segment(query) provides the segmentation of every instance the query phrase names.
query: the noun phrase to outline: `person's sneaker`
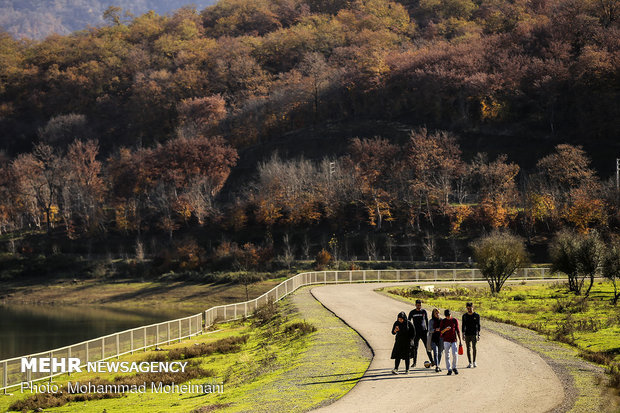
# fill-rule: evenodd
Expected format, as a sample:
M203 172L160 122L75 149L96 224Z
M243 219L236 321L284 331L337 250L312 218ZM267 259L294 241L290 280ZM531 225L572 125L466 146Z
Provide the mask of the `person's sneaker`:
M414 363L411 365L411 369L415 368L416 367L416 363Z
M472 363L469 363L467 366L467 368L472 368Z
M474 362L473 365L474 368L478 367L477 366L476 362Z
M459 374L457 369L455 369L457 368L453 369L454 374L457 375Z
M398 373L397 369L392 369L391 373L392 371L392 375L393 374L397 375Z
M437 372L441 371L440 370L439 367L436 367L435 370Z
M448 370L447 375L451 375L452 374L452 370Z
M409 369L405 370L405 374L408 375L409 374L409 370L407 370Z

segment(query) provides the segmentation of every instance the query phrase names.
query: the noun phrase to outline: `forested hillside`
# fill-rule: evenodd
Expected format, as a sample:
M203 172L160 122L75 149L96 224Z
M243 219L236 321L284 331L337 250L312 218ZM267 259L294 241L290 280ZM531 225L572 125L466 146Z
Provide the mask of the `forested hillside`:
M47 0L43 1L31 0L0 0L0 27L19 38L25 37L33 39L41 39L51 34L68 34L74 31L85 29L90 26L97 26L104 23L103 13L110 7L118 7L132 14L139 15L151 10L161 14L176 10L188 4L198 7L204 7L216 2L212 0L197 0L189 3L185 0ZM130 18L127 14L124 18Z
M0 34L0 134L4 151L0 164L0 231L15 234L31 229L70 239L164 239L171 251L192 255L197 267L203 258L245 254L255 262L268 260L274 254L314 256L305 237L312 230L332 254L384 256L398 244L400 256L436 258L438 248L461 260L467 240L493 228L510 228L535 243L566 226L585 233L594 228L609 237L618 230L618 200L613 181L606 181L619 150L620 36L616 0L429 0L393 2L381 0L223 0L201 11L186 7L164 17L153 12L127 19L121 9L108 10L106 26L32 42ZM589 148L596 164L609 165L602 175L591 163ZM311 160L289 157L308 152ZM487 147L491 156L474 153ZM185 247L174 244L180 235Z

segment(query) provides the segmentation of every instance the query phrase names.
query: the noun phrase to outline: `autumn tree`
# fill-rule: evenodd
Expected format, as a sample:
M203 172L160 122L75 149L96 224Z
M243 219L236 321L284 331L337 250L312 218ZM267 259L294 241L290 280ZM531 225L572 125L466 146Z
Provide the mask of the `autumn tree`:
M556 145L555 152L542 158L537 162L537 166L548 180L549 184L558 192L570 193L571 190L588 185L596 184L595 172L590 167L590 160L581 146L576 146L565 144Z
M351 157L347 162L349 167L358 179L362 195L361 201L367 212L370 225L375 226L380 230L384 220L392 220L391 203L394 197L393 184L393 179L397 162L398 147L385 139L377 137L370 139L362 139L356 138L351 141L349 149Z
M99 151L98 142L91 140L84 142L76 139L69 147L65 159L65 166L67 173L67 180L63 186L62 195L65 201L65 208L69 206L84 231L91 231L100 225L103 217L103 210L102 205L105 193L105 185L102 174L102 164L97 158Z
M509 221L514 214L513 208L518 200L518 193L516 185L516 178L520 170L517 164L507 162L507 155L502 155L493 161L488 161L485 154L478 154L470 166L470 178L472 187L479 197L480 203L480 211L483 221L489 224L491 228L497 228L506 227Z
M553 195L559 204L560 210L560 215L580 232L587 232L591 225L604 225L606 220L605 207L600 195L601 185L594 171L590 166L590 159L580 146L574 146L566 144L556 145L555 152L540 159L537 164L541 178L541 190Z
M59 194L66 180L66 170L60 157L51 146L44 144L38 144L30 154L22 154L15 159L12 164L12 172L16 180L18 190L23 198L35 205L44 215L48 233L50 233L57 218Z
M433 225L433 206L435 205L445 212L450 201L450 197L455 189L457 179L464 174L464 165L460 157L461 153L454 136L446 132L429 133L426 129L420 129L411 133L408 145L406 149L406 156L404 164L405 171L408 175L408 182L413 198L408 198L408 204L415 212L414 214L418 229L420 228L420 217L424 208L426 211L426 217Z
M182 100L177 106L177 110L179 114L179 128L178 133L180 137L190 138L204 136L208 136L210 131L226 116L226 102L220 95L206 96L208 97L186 99Z
M275 153L268 161L259 164L257 179L252 187L254 201L257 205L257 219L263 224L270 226L281 220L283 223L296 225L304 223L310 224L318 222L321 218L319 192L324 181L318 173L316 165L306 159L283 161Z

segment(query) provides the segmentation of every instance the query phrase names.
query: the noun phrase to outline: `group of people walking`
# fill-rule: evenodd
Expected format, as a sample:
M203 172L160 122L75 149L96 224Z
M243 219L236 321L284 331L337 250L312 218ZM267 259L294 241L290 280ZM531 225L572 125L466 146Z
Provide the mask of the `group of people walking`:
M416 300L415 308L407 316L404 311L400 312L392 328L392 334L396 336L391 358L395 360L395 366L392 373L397 375L401 359L405 361L405 374L409 373L411 357L413 360L412 368L416 366L419 341L423 343L431 367L435 367L436 372L441 372L440 363L444 352L447 375L458 374L457 365L459 350L462 346L461 331L458 320L453 317L449 308L444 311L444 318L440 317L439 309L434 308L429 320L426 310L422 309L422 300ZM462 331L467 348L468 368L477 367L476 360L477 351L476 345L480 338L480 317L473 309L473 303L466 303L467 312L462 315Z

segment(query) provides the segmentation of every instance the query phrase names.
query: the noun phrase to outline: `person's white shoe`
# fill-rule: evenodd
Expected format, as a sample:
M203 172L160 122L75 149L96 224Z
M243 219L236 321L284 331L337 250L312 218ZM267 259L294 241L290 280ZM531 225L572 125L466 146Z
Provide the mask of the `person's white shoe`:
M472 364L470 362L467 366L467 368L472 368Z
M474 369L476 366L477 368L477 365L475 361L473 364Z
M398 373L397 369L392 369L391 373L392 371L392 375L393 374L397 375Z

